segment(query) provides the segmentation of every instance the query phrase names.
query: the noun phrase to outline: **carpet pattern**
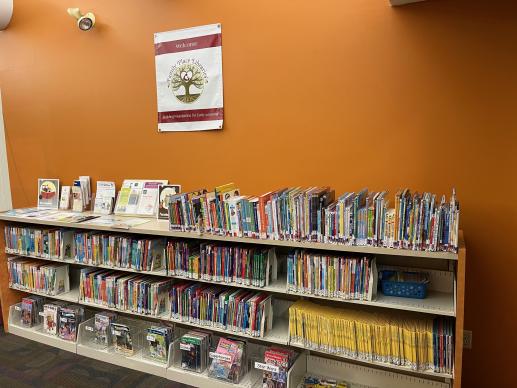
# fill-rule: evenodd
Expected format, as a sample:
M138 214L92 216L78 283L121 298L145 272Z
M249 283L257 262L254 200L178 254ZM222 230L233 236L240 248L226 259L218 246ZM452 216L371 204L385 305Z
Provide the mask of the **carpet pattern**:
M0 387L18 388L39 387L49 388L53 387L74 388L92 387L99 388L109 387L118 388L134 387L141 388L185 388L189 386L169 381L159 377L120 367L81 356L20 337L10 334L5 334L2 328L0 328Z

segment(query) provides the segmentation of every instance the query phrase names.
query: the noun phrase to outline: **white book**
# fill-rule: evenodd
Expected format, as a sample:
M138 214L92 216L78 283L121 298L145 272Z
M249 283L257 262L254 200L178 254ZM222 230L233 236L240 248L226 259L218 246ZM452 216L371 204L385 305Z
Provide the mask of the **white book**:
M160 182L153 182L149 181L144 183L141 193L140 199L138 204L137 213L139 215L147 215L149 216L156 215L158 204L159 191L159 187L164 183Z
M71 186L62 186L61 191L61 196L59 205L59 209L62 210L69 210L71 205Z
M237 203L245 197L243 196L235 196L237 197L232 197L224 201L228 204L228 206L230 217L229 216L230 225L230 232L232 236L242 237L242 231L240 227L239 222Z
M98 196L115 198L116 194L116 191L115 182L107 181L97 181L97 185L96 194Z
M77 180L75 180L72 189L72 210L76 212L81 212L83 211L85 206L84 199L83 194L84 196L84 192L81 186L82 185L81 181Z
M79 179L81 182L81 186L83 190L83 200L85 204L85 206L89 205L91 201L91 181L89 176L80 176Z

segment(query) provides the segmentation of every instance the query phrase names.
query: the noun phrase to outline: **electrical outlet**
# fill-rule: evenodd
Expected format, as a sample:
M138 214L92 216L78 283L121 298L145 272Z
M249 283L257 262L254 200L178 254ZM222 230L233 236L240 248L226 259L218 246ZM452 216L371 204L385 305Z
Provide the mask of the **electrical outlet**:
M463 345L464 349L472 349L472 331L468 330L464 330L463 333Z

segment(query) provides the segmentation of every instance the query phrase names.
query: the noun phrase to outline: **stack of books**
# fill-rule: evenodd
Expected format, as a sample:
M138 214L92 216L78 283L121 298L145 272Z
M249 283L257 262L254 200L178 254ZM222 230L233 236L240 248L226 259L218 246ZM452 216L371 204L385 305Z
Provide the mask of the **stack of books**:
M341 355L367 361L376 361L405 366L415 371L432 370L439 372L452 373L453 367L452 359L454 342L453 325L451 319L422 317L401 313L396 315L385 313L373 313L359 310L341 309L318 305L300 299L289 308L289 338L293 343L300 344L307 348L332 354Z

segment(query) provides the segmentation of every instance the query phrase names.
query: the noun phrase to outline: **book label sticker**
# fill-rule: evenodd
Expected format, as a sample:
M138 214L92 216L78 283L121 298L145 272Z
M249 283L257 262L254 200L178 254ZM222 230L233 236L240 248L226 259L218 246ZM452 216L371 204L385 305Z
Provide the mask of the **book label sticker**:
M222 354L214 352L210 352L209 355L209 357L215 360L223 361L228 362L232 362L232 358L230 355Z
M14 309L17 311L21 311L21 307L16 305L15 307L14 305Z
M154 341L157 339L152 335L147 335L147 341Z
M183 350L190 351L191 349L191 344L185 343L180 343L180 349Z
M94 330L94 328L90 326L85 326L85 330L88 331L93 332Z
M255 368L261 370L268 372L275 373L279 373L279 367L274 365L257 362L255 362Z

